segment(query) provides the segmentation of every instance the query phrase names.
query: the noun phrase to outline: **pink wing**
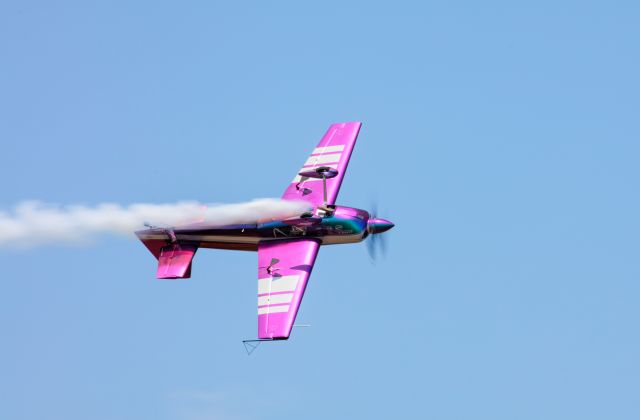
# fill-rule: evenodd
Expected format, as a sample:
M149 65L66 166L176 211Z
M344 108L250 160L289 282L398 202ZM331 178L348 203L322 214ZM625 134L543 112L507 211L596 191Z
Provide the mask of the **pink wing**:
M313 240L305 239L289 239L287 240L268 241L258 244L258 259L259 263L258 276L258 339L285 339L289 337L294 322L319 248L319 243Z
M325 166L333 168L338 170L338 175L333 178L327 179L327 198L328 204L335 204L336 199L353 149L361 126L360 122L332 124L326 133L303 166L298 172L306 171ZM323 204L323 190L322 179L303 177L297 174L281 198L287 200L305 200L316 206Z

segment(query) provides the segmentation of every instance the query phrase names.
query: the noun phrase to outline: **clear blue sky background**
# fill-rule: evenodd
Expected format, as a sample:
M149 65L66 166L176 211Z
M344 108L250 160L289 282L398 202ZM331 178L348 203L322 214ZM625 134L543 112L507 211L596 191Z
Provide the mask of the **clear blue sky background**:
M210 2L23 2L0 3L0 208L7 210L25 198L68 204L198 201L233 202L280 194L330 123L360 119L364 124L339 200L343 204L366 208L378 198L383 216L395 221L388 258L372 267L363 244L322 248L298 320L313 327L295 330L291 341L263 346L248 358L240 340L256 336L256 254L207 250L196 255L192 280L155 281L155 260L134 238L107 237L88 247L52 246L23 251L0 249L0 418L38 420L380 419L399 418L516 420L521 419L640 419L639 253L640 53L640 9L637 2L588 1L387 3L300 2L227 5Z

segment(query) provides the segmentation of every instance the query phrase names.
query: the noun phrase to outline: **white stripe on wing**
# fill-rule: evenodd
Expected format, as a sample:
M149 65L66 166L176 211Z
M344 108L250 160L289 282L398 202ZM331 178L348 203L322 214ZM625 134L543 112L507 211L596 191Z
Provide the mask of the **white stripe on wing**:
M343 151L345 147L344 145L335 145L333 146L329 146L319 147L315 148L313 152L312 153L313 155L322 154L328 153L339 152Z
M293 293L286 293L284 294L269 295L259 296L258 299L258 306L272 305L283 304L287 304L291 302L293 298Z
M296 288L299 279L299 275L289 275L287 276L275 277L272 279L271 277L258 279L258 295L261 295L269 293L286 292L293 292Z
M278 306L270 306L258 308L258 315L268 314L275 313L288 312L290 307L289 305L280 305Z
M304 166L310 166L320 164L340 162L339 161L341 157L341 153L333 153L335 154L330 154L318 155L309 157Z

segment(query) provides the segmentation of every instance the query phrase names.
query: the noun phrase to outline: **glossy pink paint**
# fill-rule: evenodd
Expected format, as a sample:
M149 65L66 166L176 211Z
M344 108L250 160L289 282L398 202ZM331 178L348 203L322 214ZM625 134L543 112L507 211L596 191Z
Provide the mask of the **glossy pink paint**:
M191 266L192 260L198 247L192 245L175 243L162 248L158 257L158 263L157 278L162 279L168 279L189 278L191 273Z
M335 204L339 190L347 168L362 122L349 122L331 125L299 172L308 170L322 166L335 166L338 172L336 176L327 180L328 204ZM288 200L304 200L316 205L323 205L323 194L320 180L310 179L300 185L296 182L291 183L284 192L282 198ZM336 161L324 162L323 156L334 156L339 155ZM314 184L318 186L307 193L305 188Z
M294 322L307 285L308 280L314 265L319 247L319 241L304 239L293 239L285 241L269 241L262 243L258 246L258 282L270 283L277 286L278 282L293 276L297 278L294 289L281 291L276 293L283 295L293 293L291 300L287 303L290 309L285 312L269 312L258 315L258 339L280 339L289 337ZM258 306L267 310L273 306L286 306L282 304L272 305L268 301L274 294L267 292L262 294L259 287L258 298L266 298L266 304ZM278 260L271 269L271 275L267 270L274 259Z

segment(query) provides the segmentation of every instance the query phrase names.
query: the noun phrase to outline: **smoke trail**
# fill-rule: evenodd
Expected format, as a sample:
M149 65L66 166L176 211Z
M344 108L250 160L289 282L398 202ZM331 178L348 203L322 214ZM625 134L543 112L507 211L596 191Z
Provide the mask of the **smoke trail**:
M180 202L173 204L134 204L127 206L109 203L100 204L92 207L80 205L63 206L47 204L36 201L28 201L20 203L10 212L0 211L0 247L14 246L23 247L63 242L84 243L102 234L121 234L130 235L136 230L143 228L145 223L162 226L172 226L195 222L204 222L217 225L251 223L282 219L300 214L309 208L308 203L287 201L276 199L257 199L246 203L204 205L197 202Z

